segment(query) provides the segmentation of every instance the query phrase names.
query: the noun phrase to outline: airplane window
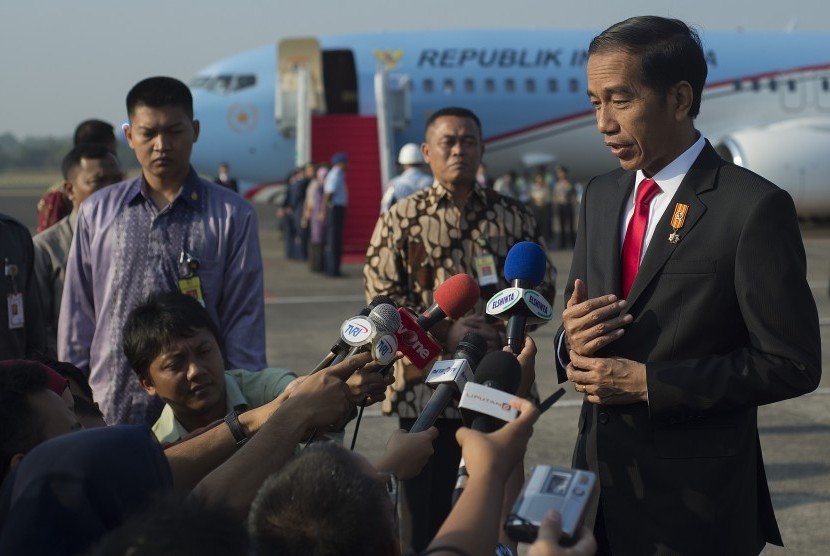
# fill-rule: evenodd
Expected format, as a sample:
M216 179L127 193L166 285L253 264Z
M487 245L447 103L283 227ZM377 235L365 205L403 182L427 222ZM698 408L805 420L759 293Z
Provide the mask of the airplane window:
M557 79L553 78L552 78L548 80L548 91L551 93L556 93L558 90L558 83Z
M220 93L222 94L226 93L229 89L233 76L229 75L221 75L210 79L206 84L205 88L214 92Z
M822 81L822 89L825 93L826 92L830 91L830 82L827 78L823 78Z
M512 78L507 78L505 81L505 91L509 93L511 93L515 92L515 82Z
M788 85L788 89L790 92L794 92L796 88L796 81L792 79L789 79L787 85Z
M778 84L776 83L778 82L773 79L771 79L769 83L769 85L770 91L775 92L777 89Z
M471 93L475 91L475 83L473 79L468 78L464 80L464 89L466 93Z
M579 91L579 83L577 79L573 78L569 80L569 91L572 93L578 93Z
M210 79L210 77L208 76L197 76L191 80L189 84L189 88L196 89L204 88Z
M454 81L451 79L445 79L443 85L443 90L444 94L449 95L450 95L454 94L455 90Z
M494 93L495 91L495 83L493 79L491 78L487 78L484 83L485 89L487 93Z
M244 74L238 76L233 90L239 90L247 88L256 85L256 75L252 74Z
M536 83L534 79L530 78L528 78L525 82L525 87L527 92L530 93L535 93L536 91Z
M734 84L734 88L737 92L738 91L742 90L742 85L741 81L735 81Z
M426 93L432 93L434 89L434 85L432 79L424 79L423 84L423 91Z

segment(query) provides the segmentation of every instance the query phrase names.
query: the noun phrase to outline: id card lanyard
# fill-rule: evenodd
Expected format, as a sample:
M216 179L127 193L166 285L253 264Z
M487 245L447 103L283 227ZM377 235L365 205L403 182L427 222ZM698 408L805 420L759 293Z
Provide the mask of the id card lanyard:
M181 292L194 298L204 307L205 305L202 284L197 272L200 266L199 260L194 256L182 249L179 259L180 272L182 276L178 281L179 288Z
M481 253L474 259L475 268L479 286L484 287L486 286L497 285L499 280L496 267L496 262L494 256L489 248L489 243L487 237L480 237L477 242L481 249Z
M11 284L11 291L7 296L8 320L8 327L10 330L23 328L25 324L25 317L23 299L23 294L17 290L16 278L19 272L18 265L10 263L8 258L4 259L4 274L6 278Z

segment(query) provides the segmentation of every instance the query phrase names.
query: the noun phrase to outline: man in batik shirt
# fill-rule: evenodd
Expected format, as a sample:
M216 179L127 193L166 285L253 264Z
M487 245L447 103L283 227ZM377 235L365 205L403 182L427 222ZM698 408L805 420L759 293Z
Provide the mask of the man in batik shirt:
M490 351L504 346L503 324L484 317L484 304L489 297L508 285L503 278L504 259L512 246L519 241L544 241L535 235L536 223L523 204L477 185L476 174L484 151L480 121L474 113L464 108L444 108L434 113L427 122L422 153L435 178L433 185L399 201L378 220L370 242L364 272L367 300L381 294L390 296L397 304L421 313L431 305L433 291L453 274L466 273L477 279L482 289L482 299L470 314L454 321L446 320L437 323L430 331L443 346L445 354L452 354L458 341L468 332L475 332L486 338ZM405 489L412 527L412 549L418 552L425 548L449 512L460 454L454 432L462 425L457 409L448 408L436 423L440 432L433 458L418 477L407 482ZM396 369L394 391L384 404L385 413L398 412L401 428L409 429L431 396L432 390L421 382L425 374L411 365L401 364ZM549 263L546 278L539 290L549 302L553 302L555 269Z

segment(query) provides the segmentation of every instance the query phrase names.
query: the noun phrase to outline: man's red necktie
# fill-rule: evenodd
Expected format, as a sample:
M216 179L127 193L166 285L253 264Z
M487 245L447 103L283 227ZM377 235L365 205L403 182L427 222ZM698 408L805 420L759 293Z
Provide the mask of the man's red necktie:
M649 205L652 200L661 190L654 180L644 179L637 189L634 212L628 224L622 250L622 297L627 298L639 267L649 214Z

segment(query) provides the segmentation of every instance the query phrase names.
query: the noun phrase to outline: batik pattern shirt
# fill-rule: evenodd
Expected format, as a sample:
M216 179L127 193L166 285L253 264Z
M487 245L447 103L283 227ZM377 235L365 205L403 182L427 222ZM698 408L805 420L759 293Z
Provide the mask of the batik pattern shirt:
M160 211L150 198L148 186L141 177L108 187L92 195L81 206L66 272L66 280L59 321L58 350L60 358L88 371L95 399L100 405L107 423L153 423L159 416L163 403L147 394L140 385L122 350L122 328L130 311L152 292L179 290L178 282L188 271L179 261L183 251L200 261L196 275L201 279L205 307L220 331L220 344L228 367L254 370L266 367L263 283L262 264L255 211L248 202L230 190L201 179L192 170L179 192L168 206Z
M471 313L483 314L486 300L493 294L508 286L502 274L507 253L514 244L521 241L535 241L544 246L544 240L535 235L535 220L522 203L476 185L462 209L455 206L451 192L437 181L431 186L397 202L379 218L370 241L364 273L366 297L370 300L377 295L387 295L398 305L422 313L433 303L433 291L451 276L465 272L477 279L475 260L477 256L489 253L493 255L500 284L482 290L482 298ZM396 412L402 417L417 417L433 391L418 381L413 381L404 364L397 366L393 395L384 404L384 412ZM548 260L545 280L538 290L552 304L555 292L555 269ZM457 410L449 409L443 415L458 418Z

